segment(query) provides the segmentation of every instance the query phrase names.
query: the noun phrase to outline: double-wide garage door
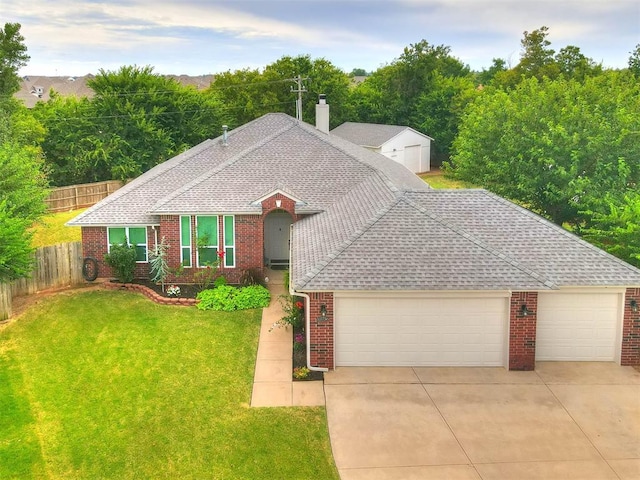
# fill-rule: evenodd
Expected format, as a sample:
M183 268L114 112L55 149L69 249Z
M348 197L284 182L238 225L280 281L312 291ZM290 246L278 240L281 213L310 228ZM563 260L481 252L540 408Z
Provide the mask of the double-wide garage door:
M506 328L508 317L508 297L450 298L424 298L393 296L381 296L343 297L336 295L335 300L335 345L337 366L500 366L505 364Z

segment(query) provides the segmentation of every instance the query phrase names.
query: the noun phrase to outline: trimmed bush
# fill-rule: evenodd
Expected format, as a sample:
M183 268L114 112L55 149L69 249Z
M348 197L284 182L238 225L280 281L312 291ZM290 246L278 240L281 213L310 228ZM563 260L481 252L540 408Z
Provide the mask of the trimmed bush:
M112 245L110 249L110 253L106 254L104 258L105 262L111 267L117 280L122 283L130 283L134 278L134 273L136 261L136 252L134 248L126 244L119 245Z

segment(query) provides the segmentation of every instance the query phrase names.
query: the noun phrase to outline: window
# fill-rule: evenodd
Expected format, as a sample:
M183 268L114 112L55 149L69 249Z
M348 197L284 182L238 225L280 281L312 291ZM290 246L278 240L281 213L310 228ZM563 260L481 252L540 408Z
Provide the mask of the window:
M181 262L184 267L192 267L192 258L191 254L192 250L191 231L191 216L180 216L180 227L181 249Z
M124 244L125 240L129 246L134 246L136 253L136 262L141 263L148 261L147 254L147 234L146 227L110 227L108 230L108 234L109 252L111 245L117 244Z
M197 266L201 267L210 264L215 264L218 260L217 254L219 245L218 240L218 216L196 216L196 240L198 256Z
M224 261L224 266L230 268L235 267L235 231L234 216L230 215L224 215L224 250L225 254Z

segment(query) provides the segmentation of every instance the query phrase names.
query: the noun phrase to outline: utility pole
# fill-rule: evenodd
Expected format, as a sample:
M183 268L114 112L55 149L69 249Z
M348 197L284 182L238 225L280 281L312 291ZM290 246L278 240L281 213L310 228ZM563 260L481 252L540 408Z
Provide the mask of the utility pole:
M304 81L309 80L309 77L302 78L300 74L298 76L292 79L287 79L296 83L296 88L291 87L291 93L297 93L298 95L296 102L296 118L300 121L302 121L302 93L308 92L302 83Z

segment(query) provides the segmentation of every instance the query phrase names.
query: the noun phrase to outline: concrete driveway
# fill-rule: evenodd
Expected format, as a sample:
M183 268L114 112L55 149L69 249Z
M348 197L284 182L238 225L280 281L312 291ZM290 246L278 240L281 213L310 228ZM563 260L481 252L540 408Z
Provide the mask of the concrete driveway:
M640 479L640 371L610 363L540 362L534 372L511 372L500 368L340 368L325 375L325 393L329 429L334 457L342 480L483 479L563 479Z

